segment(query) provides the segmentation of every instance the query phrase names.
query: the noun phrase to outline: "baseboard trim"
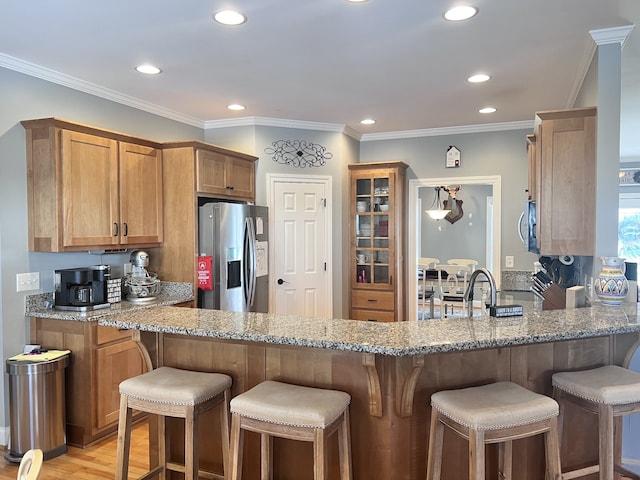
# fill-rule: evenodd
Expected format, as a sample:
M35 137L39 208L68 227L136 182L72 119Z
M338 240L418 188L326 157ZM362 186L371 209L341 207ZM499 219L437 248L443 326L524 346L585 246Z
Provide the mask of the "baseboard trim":
M10 427L0 427L0 447L4 450L6 450L9 444L10 434Z
M640 466L640 459L634 458L623 458L622 461L623 464L626 465Z

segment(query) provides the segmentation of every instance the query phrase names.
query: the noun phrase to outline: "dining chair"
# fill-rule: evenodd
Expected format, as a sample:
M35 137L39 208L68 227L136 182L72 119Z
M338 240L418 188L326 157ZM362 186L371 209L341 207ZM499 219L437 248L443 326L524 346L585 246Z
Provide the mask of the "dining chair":
M440 318L445 318L455 315L455 304L460 307L462 313L466 311L466 302L464 296L468 283L470 268L466 266L460 265L441 264L436 266L438 274L438 284L440 307Z
M478 261L471 259L458 258L448 259L447 264L454 265L459 265L469 267L471 273L472 272L473 272L479 263Z
M23 455L18 469L17 480L36 480L38 479L43 462L43 451L40 449L30 449Z
M434 269L436 265L440 264L440 260L438 258L426 257L422 257L418 259L418 264L426 267L429 269Z

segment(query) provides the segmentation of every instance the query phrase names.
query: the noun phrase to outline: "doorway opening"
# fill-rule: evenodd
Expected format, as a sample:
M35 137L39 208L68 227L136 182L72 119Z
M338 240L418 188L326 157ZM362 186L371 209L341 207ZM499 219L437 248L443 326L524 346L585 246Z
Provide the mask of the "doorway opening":
M482 235L481 242L486 245L486 251L483 260L479 266L488 268L495 277L497 289L500 289L501 277L500 253L501 249L501 176L474 176L472 177L458 177L415 179L409 181L407 270L409 279L407 279L408 317L412 321L418 319L418 260L421 256L426 257L434 256L437 252L437 245L434 245L433 254L422 251L422 230L423 222L443 222L443 220L436 221L428 217L424 210L429 208L430 204L420 198L432 199L435 186L452 185L461 185L460 198L464 199L464 186L486 186L487 193L482 205L483 213L486 223L486 230L475 235ZM460 219L461 223L459 229L455 229L456 225L451 225L451 231L458 231L460 236L464 236L469 239L465 227L470 227L469 223L473 224L474 220L467 215ZM467 252L461 250L455 253L455 258L469 258ZM446 263L447 258L440 258L442 263ZM425 197L425 193L430 196Z

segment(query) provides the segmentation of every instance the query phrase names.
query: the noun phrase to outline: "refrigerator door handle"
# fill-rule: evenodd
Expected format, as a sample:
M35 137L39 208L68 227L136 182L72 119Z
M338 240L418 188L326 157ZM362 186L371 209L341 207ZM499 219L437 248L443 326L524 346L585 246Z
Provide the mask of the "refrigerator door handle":
M255 300L256 278L256 257L255 252L256 236L252 220L250 217L245 218L244 239L244 257L245 261L244 276L244 286L245 302L248 307L252 307Z

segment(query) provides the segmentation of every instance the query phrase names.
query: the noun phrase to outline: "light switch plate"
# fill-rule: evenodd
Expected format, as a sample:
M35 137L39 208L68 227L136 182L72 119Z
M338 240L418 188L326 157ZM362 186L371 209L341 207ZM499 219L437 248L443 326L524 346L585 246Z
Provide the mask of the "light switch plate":
M508 268L513 268L514 266L514 256L506 256L505 259L505 267Z
M16 275L16 284L17 292L33 290L37 290L40 289L40 277L39 272L33 272L29 273L22 273Z

